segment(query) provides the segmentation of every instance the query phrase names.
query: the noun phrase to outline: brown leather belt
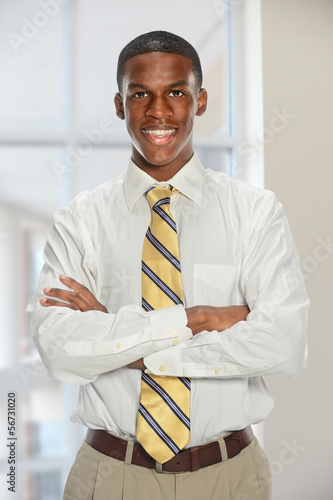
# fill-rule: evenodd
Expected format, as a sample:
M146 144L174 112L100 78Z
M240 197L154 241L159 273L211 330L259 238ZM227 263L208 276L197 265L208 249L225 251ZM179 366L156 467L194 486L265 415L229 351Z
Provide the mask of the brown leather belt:
M160 472L170 472L175 473L179 472L192 471L218 463L222 461L220 446L216 440L203 445L184 449L174 457L165 463L159 469L156 465L156 462L144 449L139 443L134 443L131 464L158 470ZM106 455L121 461L125 460L128 441L114 436L103 430L96 430L88 429L86 437L86 442L94 449ZM233 432L224 438L228 459L233 458L252 442L254 435L251 426L245 427L245 429Z

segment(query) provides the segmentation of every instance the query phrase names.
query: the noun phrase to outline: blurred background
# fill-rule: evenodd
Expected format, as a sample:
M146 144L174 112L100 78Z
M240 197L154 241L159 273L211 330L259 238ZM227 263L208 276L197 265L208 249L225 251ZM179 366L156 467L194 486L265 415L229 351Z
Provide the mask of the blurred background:
M1 338L0 361L0 490L2 499L15 498L22 500L60 500L68 472L86 430L70 422L69 415L76 401L78 387L51 380L44 369L30 336L25 314L26 305L34 290L43 261L43 248L47 231L54 213L82 190L88 190L124 172L130 155L130 145L124 124L114 113L113 97L117 90L115 77L118 54L127 42L141 33L157 29L174 32L190 41L199 52L204 72L204 85L209 95L208 112L196 122L195 148L205 167L219 170L261 187L272 189L283 203L299 250L308 290L312 303L309 334L309 368L297 379L274 377L266 381L276 401L276 408L258 432L272 466L276 500L333 500L332 386L332 323L329 313L332 308L333 277L332 190L332 161L333 71L331 54L333 45L333 2L329 0L194 0L159 2L127 0L120 4L103 0L0 0L0 332ZM16 493L8 492L7 393L16 392L17 459Z

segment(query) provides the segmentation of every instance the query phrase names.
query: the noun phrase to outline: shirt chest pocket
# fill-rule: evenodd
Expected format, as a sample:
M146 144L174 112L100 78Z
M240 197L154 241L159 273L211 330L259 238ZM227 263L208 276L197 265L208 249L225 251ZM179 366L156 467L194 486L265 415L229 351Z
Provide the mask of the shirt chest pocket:
M195 264L194 267L193 283L194 287L194 304L199 305L227 306L232 304L235 299L235 295L238 295L240 265L202 264Z

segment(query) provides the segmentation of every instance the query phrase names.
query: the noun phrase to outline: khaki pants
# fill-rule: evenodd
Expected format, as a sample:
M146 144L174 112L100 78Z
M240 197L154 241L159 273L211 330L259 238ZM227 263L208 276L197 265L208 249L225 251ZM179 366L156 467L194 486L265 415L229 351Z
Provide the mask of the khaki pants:
M68 477L64 493L63 500L271 500L271 475L269 463L258 441L255 437L251 444L235 457L194 472L174 473L159 473L154 470L129 464L129 452L124 462L108 457L93 449L85 441L81 446ZM223 438L219 440L222 457L226 457L226 451Z

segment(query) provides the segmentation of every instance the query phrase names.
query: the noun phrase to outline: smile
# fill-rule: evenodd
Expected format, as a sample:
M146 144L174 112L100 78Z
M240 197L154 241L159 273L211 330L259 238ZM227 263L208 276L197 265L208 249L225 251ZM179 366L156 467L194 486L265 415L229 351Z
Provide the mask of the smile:
M145 136L148 142L154 145L159 146L163 146L167 145L171 142L172 142L175 136L177 129L141 129Z
M160 129L152 130L147 130L143 129L142 132L148 135L152 135L159 138L163 138L169 136L175 132L175 129L165 130L158 130Z

